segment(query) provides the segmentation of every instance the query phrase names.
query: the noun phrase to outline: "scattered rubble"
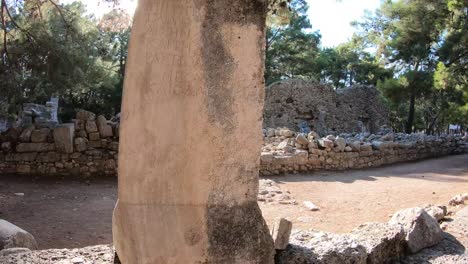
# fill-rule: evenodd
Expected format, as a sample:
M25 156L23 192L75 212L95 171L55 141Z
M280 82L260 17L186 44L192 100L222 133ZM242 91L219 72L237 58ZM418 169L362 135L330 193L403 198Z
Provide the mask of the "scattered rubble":
M313 203L309 201L304 201L303 203L306 208L311 211L317 211L321 209Z
M454 206L460 205L464 204L465 201L468 201L468 193L463 193L465 194L460 194L455 196L450 199L449 204L449 205Z
M278 184L272 180L268 179L259 179L259 186L258 201L270 204L287 204L294 205L298 203L291 197L290 192L286 190L282 190Z

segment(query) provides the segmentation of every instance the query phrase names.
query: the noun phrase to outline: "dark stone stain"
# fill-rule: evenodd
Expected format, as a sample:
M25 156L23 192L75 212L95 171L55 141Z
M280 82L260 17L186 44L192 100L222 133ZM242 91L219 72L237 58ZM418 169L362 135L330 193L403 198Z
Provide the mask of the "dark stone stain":
M199 228L191 228L184 233L184 237L185 241L189 246L193 246L197 244L201 241L202 238L200 230L197 229Z
M212 205L207 208L207 222L209 246L208 249L208 263L239 263L240 260L249 261L255 261L255 263L272 263L274 251L273 248L273 242L260 210L256 201L252 201L243 204L231 206L221 205Z
M237 24L242 25L253 24L257 26L260 31L263 31L265 26L266 4L266 0L206 0L205 2L197 1L199 5L204 5L206 12L203 23L202 38L203 45L202 50L206 87L209 122L220 126L226 133L235 127L234 112L232 108L234 101L232 91L226 87L231 80L232 74L235 69L235 61L224 45L222 31L223 24Z

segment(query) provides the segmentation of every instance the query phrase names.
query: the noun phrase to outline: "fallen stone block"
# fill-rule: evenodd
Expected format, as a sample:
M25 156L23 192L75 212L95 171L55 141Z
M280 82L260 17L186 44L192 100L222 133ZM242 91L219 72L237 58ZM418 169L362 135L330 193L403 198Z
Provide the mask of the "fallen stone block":
M447 212L447 208L444 206L436 206L428 204L429 205L425 205L423 208L427 213L438 221L441 221L445 216Z
M273 224L271 233L274 241L274 245L276 250L285 250L289 243L289 240L292 228L292 222L291 222L286 219L282 218L278 220Z
M409 252L416 253L422 249L438 244L443 238L443 232L435 218L431 217L424 209L417 207L415 208L410 208L399 211L393 215L389 222L391 224L398 224L402 225L405 235L405 241Z
M291 237L289 246L284 250L277 253L276 259L278 264L365 264L367 257L366 248L361 245L353 238L348 235L343 235L314 231L295 231Z
M317 211L321 209L313 203L309 201L304 201L303 203L305 207L311 211Z
M468 201L468 193L463 193L465 194L460 194L455 196L450 199L449 204L449 205L454 206L460 205L465 203L464 202L464 201Z
M11 248L26 248L34 250L38 247L37 243L34 237L30 233L5 220L0 219L0 250Z
M405 238L405 235L401 225L397 224L381 223L366 223L356 228L351 232L351 236L357 240L359 244L365 247L367 252L367 264L395 263L403 257L404 251L403 242Z

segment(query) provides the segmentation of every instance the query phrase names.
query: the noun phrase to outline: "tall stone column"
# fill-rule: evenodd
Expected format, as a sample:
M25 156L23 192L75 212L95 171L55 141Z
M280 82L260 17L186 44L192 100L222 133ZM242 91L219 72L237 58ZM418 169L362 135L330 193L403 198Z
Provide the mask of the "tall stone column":
M122 263L272 263L274 253L272 240L257 204L259 155L262 141L261 128L264 92L263 73L263 55L266 0L140 0L133 27L127 66L121 122L119 164L119 199L115 208L113 225L114 243Z

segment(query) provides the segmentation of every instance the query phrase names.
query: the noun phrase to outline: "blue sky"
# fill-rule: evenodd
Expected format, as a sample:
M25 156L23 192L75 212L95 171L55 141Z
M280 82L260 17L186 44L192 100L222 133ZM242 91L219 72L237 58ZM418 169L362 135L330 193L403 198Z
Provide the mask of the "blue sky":
M376 9L380 4L380 0L307 0L310 6L309 15L314 31L319 30L322 35L322 47L331 47L347 41L352 35L354 31L353 27L349 26L351 21L360 19L363 16L366 9L372 11ZM80 0L87 4L89 10L94 10L94 12L98 17L109 10L105 5L98 5L99 0ZM120 0L122 7L132 13L136 6L137 0ZM61 2L66 3L71 2L74 0L62 0Z

